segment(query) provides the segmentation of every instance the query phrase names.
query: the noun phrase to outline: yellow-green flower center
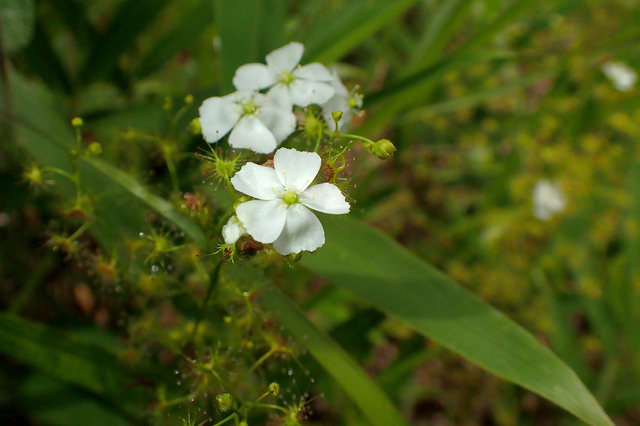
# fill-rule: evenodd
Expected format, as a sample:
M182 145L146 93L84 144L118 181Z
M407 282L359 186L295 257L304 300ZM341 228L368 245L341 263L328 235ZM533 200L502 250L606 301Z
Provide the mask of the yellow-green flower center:
M248 100L250 101L243 102L242 105L243 111L243 115L249 115L253 114L257 111L257 107L253 101L254 100Z
M282 75L281 82L287 85L288 85L293 82L293 77L291 73L287 72L283 72Z
M296 192L288 191L290 192L285 193L283 197L283 200L289 205L294 204L298 202L298 194L294 193Z

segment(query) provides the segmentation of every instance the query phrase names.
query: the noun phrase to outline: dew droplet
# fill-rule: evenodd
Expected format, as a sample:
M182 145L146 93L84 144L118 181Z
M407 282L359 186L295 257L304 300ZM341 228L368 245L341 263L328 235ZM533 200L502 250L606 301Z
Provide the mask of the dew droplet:
M291 376L292 376L293 372L292 368L291 370L290 368L287 372L288 375Z
M144 238L145 236L144 232L140 232L139 235L140 238Z
M159 268L158 265L153 265L151 268L152 272L154 273L158 272Z

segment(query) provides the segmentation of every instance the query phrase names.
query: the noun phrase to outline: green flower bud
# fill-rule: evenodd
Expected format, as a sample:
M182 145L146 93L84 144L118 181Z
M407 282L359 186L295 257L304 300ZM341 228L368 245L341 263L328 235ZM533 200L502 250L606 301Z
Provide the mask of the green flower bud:
M37 185L41 185L43 182L43 174L41 170L36 164L32 164L32 165L29 169L24 172L24 177L32 184Z
M215 399L216 399L216 405L217 409L221 412L226 412L230 410L232 408L233 404L233 397L228 393L221 393L223 394L218 394Z
M323 122L311 114L306 115L305 128L305 132L311 137L316 137L322 133L323 129Z
M93 142L89 144L87 151L89 155L94 156L100 155L102 152L102 148L100 143L96 142Z
M386 139L381 139L381 140L372 144L370 143L365 143L364 145L368 152L383 160L386 160L391 158L396 150L395 146L390 140Z
M339 122L341 119L343 115L343 112L341 111L333 111L331 114L333 119L337 122Z
M73 127L79 127L83 126L83 121L80 117L76 117L72 119L71 123Z
M192 104L194 100L194 97L190 94L185 96L184 102L188 105Z
M269 392L274 396L276 396L278 395L280 391L280 387L278 383L274 382L273 382L269 384L268 388Z
M202 130L199 118L195 118L189 123L188 127L189 131L194 135L198 135L202 133Z

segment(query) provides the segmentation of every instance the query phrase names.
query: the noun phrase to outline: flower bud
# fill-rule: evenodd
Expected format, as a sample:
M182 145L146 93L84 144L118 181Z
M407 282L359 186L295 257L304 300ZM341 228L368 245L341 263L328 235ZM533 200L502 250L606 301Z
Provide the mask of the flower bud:
M322 133L323 129L323 122L311 114L306 115L305 127L305 131L308 135L312 137L316 137Z
M31 184L36 185L41 185L43 182L43 175L42 171L36 164L32 164L30 168L24 172L24 176Z
M269 392L274 396L276 396L278 395L280 391L280 387L278 383L274 382L273 382L269 384L268 388Z
M101 154L102 152L102 148L100 143L96 142L93 142L89 144L87 151L88 154L92 156L96 156Z
M73 127L82 127L83 125L83 121L80 117L76 117L72 119L71 123Z
M395 146L390 140L386 139L382 139L372 144L370 143L366 143L365 146L368 152L383 160L386 160L391 158L396 150Z
M341 111L333 111L331 114L332 118L337 122L339 122L341 119L343 115L343 112Z
M184 100L185 104L189 105L193 103L194 99L193 95L189 94L185 96Z
M221 412L225 412L229 411L232 407L233 403L233 397L228 393L221 393L223 394L218 394L215 399L216 399L216 405L217 409Z

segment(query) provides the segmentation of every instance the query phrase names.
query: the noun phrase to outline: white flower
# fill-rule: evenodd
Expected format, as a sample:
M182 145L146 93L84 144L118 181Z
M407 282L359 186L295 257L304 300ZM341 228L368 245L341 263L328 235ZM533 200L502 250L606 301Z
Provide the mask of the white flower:
M637 79L637 74L635 70L625 64L616 62L607 62L602 67L603 72L613 83L616 88L621 91L628 91L632 89Z
M232 216L228 221L222 228L222 234L225 244L231 245L236 243L238 239L247 233L243 225L240 221L236 216Z
M332 114L335 111L341 111L342 115L341 119L338 123L338 130L341 131L349 125L354 114L360 112L363 102L362 95L348 91L341 81L335 69L332 74L332 85L335 90L335 95L326 102L323 106L323 117L328 124L330 129L334 129Z
M266 56L267 65L256 63L247 64L238 68L233 79L234 86L239 90L258 90L270 87L267 96L283 107L291 107L292 104L305 107L311 104L323 104L334 95L335 90L331 85L332 76L325 66L319 63L313 63L299 67L298 65L305 47L300 43L292 42L273 51Z
M229 143L231 147L250 149L259 153L270 153L295 130L296 122L296 117L290 109L284 109L268 99L265 95L250 91L239 91L222 97L212 97L205 100L199 109L202 132L205 140L210 143L215 143L223 137L230 131Z
M349 212L350 206L337 186L327 183L309 186L319 171L321 163L320 156L313 152L300 152L294 149L280 148L274 156L274 168L258 165L254 163L247 163L232 177L231 182L235 189L256 199L240 204L236 209L237 216L252 237L262 243L273 243L274 250L283 255L305 251L314 251L325 243L324 231L319 220L309 209L331 214L345 214Z
M566 200L557 182L552 183L546 180L541 180L534 187L533 192L534 216L541 220L547 220L551 218L554 213L562 212L566 205Z

